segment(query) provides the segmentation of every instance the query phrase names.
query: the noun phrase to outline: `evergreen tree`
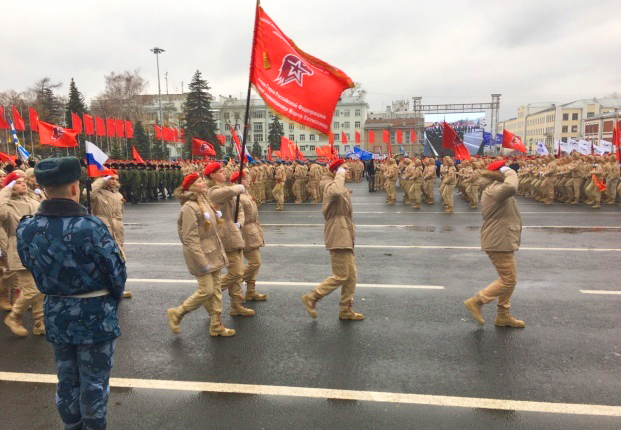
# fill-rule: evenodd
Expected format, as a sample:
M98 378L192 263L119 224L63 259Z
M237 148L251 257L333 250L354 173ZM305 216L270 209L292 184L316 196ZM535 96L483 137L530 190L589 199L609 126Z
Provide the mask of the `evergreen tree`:
M168 159L169 157L169 149L166 144L164 144L159 140L155 140L152 149L152 159L161 160Z
M59 88L63 85L59 83L53 83L50 78L46 77L36 82L33 88L35 95L35 101L34 105L38 108L39 119L44 122L55 124L60 124L63 122L64 116L63 110L64 108L62 100L54 94L54 90Z
M280 150L281 138L285 135L284 130L282 122L279 121L279 117L276 115L274 115L273 119L269 126L268 142L272 149L273 150Z
M120 159L125 158L125 155L119 143L113 141L111 148L110 158L117 160Z
M211 102L213 98L209 92L210 88L207 81L201 78L201 72L197 70L190 82L186 100L183 106L183 113L186 136L186 144L184 150L184 158L191 158L192 143L192 138L196 138L213 143L217 143L216 130L216 124L211 111ZM219 145L213 144L218 157L221 157L222 153Z
M129 144L135 146L137 150L143 159L151 159L151 153L150 149L149 138L146 133L143 126L141 121L138 121L134 126L134 137L131 139L129 139ZM130 154L131 157L131 151Z
M66 108L66 112L65 116L67 125L71 126L72 124L71 112L78 114L81 118L84 113L88 113L84 97L81 92L77 88L72 77L69 87L69 99Z
M260 159L262 158L262 154L263 152L261 147L259 143L255 141L250 152L250 153L253 158Z

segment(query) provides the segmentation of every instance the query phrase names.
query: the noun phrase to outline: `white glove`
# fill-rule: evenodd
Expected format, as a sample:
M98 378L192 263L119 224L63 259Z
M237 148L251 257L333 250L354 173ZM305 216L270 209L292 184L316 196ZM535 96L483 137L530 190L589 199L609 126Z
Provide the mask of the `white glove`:
M222 216L223 216L221 211L217 210L216 213L217 218L222 218Z
M206 221L210 221L211 217L210 213L206 212L204 212L204 217Z
M3 256L2 251L0 248L0 258Z
M246 191L244 185L238 184L234 185L232 187L236 194L246 193L244 192Z
M241 230L242 227L240 223L238 222L236 222L235 225Z
M507 166L503 166L499 169L501 173L506 174L506 172L511 171L509 170L513 170L509 167Z
M339 167L337 170L337 174L342 173L346 174L347 170L347 169L343 167Z
M37 188L37 189L34 190L34 193L38 195L41 195L42 193L42 191L41 190Z
M14 180L10 182L7 186L8 188L12 189L16 182L16 180Z
M112 177L113 176L110 175L106 176L102 179L105 179L103 180L107 182L108 180L112 178Z

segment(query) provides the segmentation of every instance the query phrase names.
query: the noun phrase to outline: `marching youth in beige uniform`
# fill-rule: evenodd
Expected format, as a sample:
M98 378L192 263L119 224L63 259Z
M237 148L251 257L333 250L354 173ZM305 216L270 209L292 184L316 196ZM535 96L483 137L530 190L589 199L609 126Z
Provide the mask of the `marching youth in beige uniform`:
M333 275L327 278L308 294L301 297L302 301L311 317L316 318L317 314L315 308L316 302L341 286L341 294L339 318L350 320L363 320L365 316L352 310L357 274L354 251L355 229L352 217L352 204L349 190L345 186L347 171L344 159L337 159L330 164L329 171L322 177L323 199L322 212L326 221L324 232L325 244L330 253Z
M500 278L493 282L473 297L463 302L479 325L485 324L481 311L482 305L498 299L498 312L495 322L496 326L525 327L525 323L514 318L509 312L510 300L517 281L515 257L514 253L519 249L522 225L521 219L514 196L518 190L518 178L516 172L507 166L504 160L490 164L481 174L481 184L484 189L481 200L483 223L481 230L481 247L488 255L495 267Z
M176 189L174 194L180 201L182 205L178 220L178 233L183 246L183 253L189 272L197 278L199 288L179 306L167 310L168 321L171 331L176 334L180 333L180 326L182 318L188 313L202 306L209 312L211 321L209 331L211 336L233 336L236 331L224 327L221 322L222 303L221 280L221 269L225 267L228 261L225 254L223 245L218 236L217 231L219 222L216 210L207 199L207 187L197 172L186 175L181 186Z

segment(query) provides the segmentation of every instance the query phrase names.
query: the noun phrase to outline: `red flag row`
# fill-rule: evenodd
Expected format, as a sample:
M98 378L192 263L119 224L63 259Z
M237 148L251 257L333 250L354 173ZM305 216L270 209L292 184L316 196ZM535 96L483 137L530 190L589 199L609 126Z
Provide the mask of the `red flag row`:
M182 129L173 128L169 127L161 127L154 123L155 137L158 140L162 140L166 142L175 143L182 143L185 139L185 131Z
M390 144L390 133L386 130L382 130L382 142L385 144ZM396 143L403 144L403 130L396 130ZM410 143L417 141L417 135L414 129L409 129L410 137ZM375 131L371 130L368 136L368 143L375 143ZM359 140L359 134L360 133L356 132L356 143L360 143Z

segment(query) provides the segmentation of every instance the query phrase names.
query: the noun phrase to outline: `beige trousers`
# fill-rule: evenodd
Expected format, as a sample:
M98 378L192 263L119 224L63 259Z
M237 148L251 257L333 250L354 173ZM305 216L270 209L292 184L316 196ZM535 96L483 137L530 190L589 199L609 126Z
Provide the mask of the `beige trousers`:
M282 183L277 183L273 189L272 192L273 196L277 203L276 208L279 209L284 208L284 187Z
M454 194L455 184L445 184L444 187L442 195L443 200L446 206L452 208L454 205Z
M617 187L619 184L619 179L611 179L605 184L607 185L607 189L606 191L610 201L614 202L616 201L617 191Z
M12 312L18 316L22 316L26 311L31 304L32 308L33 319L35 323L42 321L44 313L43 308L43 302L44 296L37 288L34 280L30 272L25 269L16 271L21 290L18 298L14 304Z
M353 250L345 249L330 250L331 263L333 275L327 278L313 290L314 294L319 298L324 297L341 286L341 298L340 305L343 307L348 306L353 299L355 290L357 270L355 260L355 255Z
M197 309L202 305L210 313L222 311L222 299L220 270L202 275L196 276L198 283L198 289L180 305L184 313L188 313Z
M427 180L425 183L425 192L427 196L427 200L431 202L435 202L435 185L436 179L431 179L433 180Z
M413 205L420 205L421 201L422 182L414 182L409 190Z
M388 201L392 201L396 200L396 194L395 181L387 180L385 184L385 187Z
M478 205L479 193L479 185L471 184L468 188L468 195L472 204L474 205Z
M570 181L574 194L574 200L579 203L581 192L582 178L572 178Z
M506 308L510 308L510 299L514 290L517 281L516 266L514 252L499 252L487 251L488 255L495 267L497 272L500 277L478 293L478 296L483 303L488 303L498 298L498 306Z
M261 259L260 250L261 249L257 248L250 251L245 251L244 249L243 255L246 260L248 264L244 267L243 280L245 282L255 283L261 264Z
M6 296L9 301L13 294L14 295L19 285L16 271L10 271L7 269L5 264L0 263L0 297Z
M221 287L222 291L228 290L229 295L232 303L240 303L243 299L241 284L244 272L243 257L243 249L226 252L229 263L227 266L227 273L222 279Z

